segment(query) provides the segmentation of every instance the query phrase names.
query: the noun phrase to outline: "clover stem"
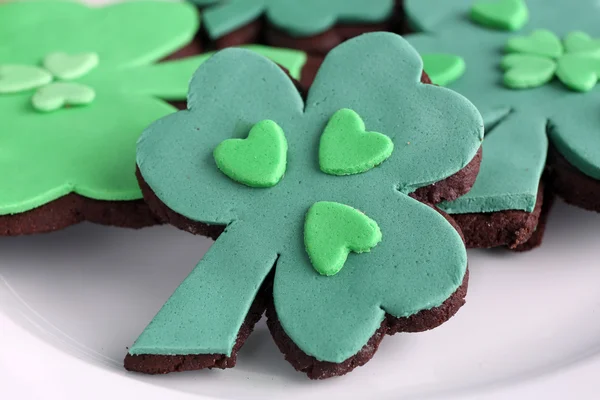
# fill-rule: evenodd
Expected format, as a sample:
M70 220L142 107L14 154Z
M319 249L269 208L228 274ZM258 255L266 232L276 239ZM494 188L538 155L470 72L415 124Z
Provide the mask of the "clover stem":
M271 270L277 258L277 253L269 251L267 246L260 242L260 237L243 223L232 223L216 241L196 267L182 283L140 336L129 352L132 355L148 354L177 355L221 354L230 355L242 324L263 282Z

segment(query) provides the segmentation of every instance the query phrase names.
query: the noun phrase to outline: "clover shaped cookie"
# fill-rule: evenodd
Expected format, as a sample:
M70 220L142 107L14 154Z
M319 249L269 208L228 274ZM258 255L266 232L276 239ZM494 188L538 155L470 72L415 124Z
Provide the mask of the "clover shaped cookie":
M138 144L137 162L146 200L165 220L185 230L217 236L213 246L155 317L128 352L125 368L152 374L193 369L234 367L237 353L266 307L270 331L287 360L314 379L344 374L371 358L384 335L404 331L421 331L435 327L453 315L463 303L466 290L466 252L460 234L444 215L415 198L454 198L468 189L476 176L463 174L465 169L475 169L484 126L477 110L463 97L447 89L421 83L422 60L404 39L391 33L370 33L343 43L326 57L305 102L287 76L269 60L239 48L220 51L198 69L190 85L189 109L161 119L146 129Z
M121 226L140 227L156 222L145 204L135 176L135 144L143 129L153 121L176 110L167 101L185 101L190 77L199 65L211 55L204 55L156 63L182 48L193 39L198 28L197 10L192 5L149 1L118 4L94 9L74 2L42 1L8 3L0 6L0 133L0 235L14 235L55 230L84 220ZM282 63L296 76L307 57L301 52L254 48Z
M483 146L484 158L476 184L468 195L442 206L461 225L469 246L489 247L507 244L515 248L533 238L538 241L545 221L539 219L544 196L540 181L546 164L553 190L571 204L600 212L600 120L596 117L600 111L600 86L595 85L600 69L596 68L600 60L600 35L600 8L595 0L581 0L575 4L568 0L552 1L552 8L543 0L521 0L477 2L470 0L407 0L404 5L407 16L414 27L423 33L407 36L421 54L451 54L463 60L466 72L448 87L466 96L476 105L482 114L486 125L486 136ZM481 25L482 18L468 18L480 4L487 4L487 20L496 20L495 26ZM522 27L521 31L503 30L502 26Z
M390 27L396 4L395 0L276 0L191 0L203 10L203 17L208 35L219 48L255 42L262 37L263 17L266 23L264 37L268 44L281 47L296 48L307 52L326 53L342 41L366 32L378 30L386 30Z

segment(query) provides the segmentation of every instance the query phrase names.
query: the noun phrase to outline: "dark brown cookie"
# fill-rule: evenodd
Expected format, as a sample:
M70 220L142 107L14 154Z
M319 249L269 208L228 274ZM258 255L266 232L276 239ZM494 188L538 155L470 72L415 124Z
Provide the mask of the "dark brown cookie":
M462 284L453 295L440 306L432 309L420 312L407 318L397 318L387 314L379 328L358 353L341 363L336 363L321 361L303 352L291 339L285 332L279 321L274 305L272 301L268 304L266 313L268 326L272 336L279 349L284 355L286 360L298 371L306 373L310 379L324 379L345 374L367 363L375 354L381 342L385 336L401 332L421 332L435 328L453 316L464 305L468 286L468 270Z
M584 174L571 164L552 146L550 146L547 164L548 168L550 181L555 193L563 199L569 204L588 210L593 211L600 212L600 181L592 178Z
M452 217L460 227L465 237L465 241L468 248L489 248L501 246L507 246L513 249L528 242L538 227L544 201L544 184L540 183L535 207L533 211L529 212L518 210L511 210L488 213L480 213L458 214L452 215ZM543 235L545 220L540 233ZM541 237L538 238L541 244Z
M515 247L512 250L516 252L524 252L532 250L541 246L544 236L548 219L555 202L556 196L551 185L547 183L547 179L543 177L545 184L544 183L543 202L541 212L536 229L531 236L528 241Z

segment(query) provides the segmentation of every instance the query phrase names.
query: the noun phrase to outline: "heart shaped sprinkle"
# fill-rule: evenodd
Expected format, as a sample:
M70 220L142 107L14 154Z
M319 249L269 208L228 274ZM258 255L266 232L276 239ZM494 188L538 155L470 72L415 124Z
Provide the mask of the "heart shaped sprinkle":
M515 37L509 40L506 49L508 52L521 53L548 57L556 59L563 55L563 47L561 41L553 32L546 30L537 30L528 36Z
M85 75L98 65L99 61L98 53L84 53L72 55L62 52L56 52L48 55L44 58L43 63L44 67L60 80L71 80L79 78Z
M594 39L587 34L583 32L578 31L569 33L564 40L564 46L567 53L572 54L584 54L593 57L600 57L600 40Z
M422 57L424 65L424 69L434 84L442 86L446 86L460 78L464 74L466 67L465 61L461 57L450 54L433 54L424 54Z
M528 22L529 14L527 6L524 0L482 0L473 5L471 11L471 19L480 25L491 28L512 31L516 31L522 28Z
M597 83L600 73L600 59L588 56L586 53L576 54L566 54L559 60L556 74L563 84L573 90L583 92L591 91Z
M59 82L57 83L52 83L37 90L32 99L33 106L37 111L48 112L56 110L66 106L76 106L89 104L95 99L95 91L88 86L76 83Z
M391 156L394 146L393 142L388 136L375 132L367 132L363 121L357 113L350 109L341 109L334 114L329 121L320 139L319 154L320 167L323 172L333 175L349 175L363 173L377 166Z
M35 67L23 65L0 65L0 94L15 93L34 89L52 82L52 75L43 69Z
M236 182L252 187L263 188L275 186L282 178L286 169L287 159L287 142L284 132L273 120L263 120L253 126L246 139L228 139L219 144L213 153L217 166L223 173Z
M538 87L543 85L552 79L557 68L556 62L550 59L540 56L524 54L510 54L503 58L501 66L507 71L504 76L504 84L508 87L515 89L525 89Z
M351 207L343 204L332 202L316 202L309 210L306 217L304 231L305 247L313 266L321 275L330 276L337 274L343 267L351 251L357 253L368 252L382 240L382 233L377 223L366 215Z

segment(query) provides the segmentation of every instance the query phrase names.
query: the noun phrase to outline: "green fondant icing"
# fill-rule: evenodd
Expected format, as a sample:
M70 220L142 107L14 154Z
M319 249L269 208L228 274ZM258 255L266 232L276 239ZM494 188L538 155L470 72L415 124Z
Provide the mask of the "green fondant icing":
M35 109L39 111L46 112L54 111L67 106L75 106L86 105L92 103L96 95L94 90L88 86L76 83L64 82L52 83L41 88L36 91L32 98L32 104Z
M519 116L525 126L530 126L546 119L551 143L581 172L600 180L600 119L594 117L600 108L600 89L598 85L585 94L569 91L557 80L531 90L513 90L503 84L499 61L508 41L514 37L514 33L487 29L465 20L464 16L470 13L473 0L405 0L405 9L412 25L428 33L423 33L407 36L407 40L413 44L421 54L438 53L454 54L463 58L468 66L468 72L460 79L447 86L464 95L472 101L482 113L487 127L501 119L506 110L512 110L513 117ZM571 0L556 0L549 8L547 0L526 0L531 17L522 35L529 35L536 30L547 29L563 40L566 54L595 52L595 46L587 43L587 39L600 37L600 26L598 20L600 13L595 0L581 0L575 5ZM501 182L486 182L489 198L481 192L478 197L471 196L469 209L490 212L505 209L523 209L523 196L529 196L537 190L538 182L541 178L539 157L523 158L518 151L506 151L504 161L496 157L496 170L501 172L503 167L513 162L520 166L525 160L530 166L522 172L529 178L516 180L508 187L505 183L513 178L510 168ZM487 155L492 149L492 144L485 144L482 168L492 168L492 159ZM539 154L545 150L545 144L541 142L537 144L528 140L527 145L532 153ZM516 127L524 140L526 135L542 136ZM483 185L483 176L478 176L476 186ZM501 132L493 131L489 139ZM515 149L524 142L515 142Z
M559 59L556 74L562 83L571 89L582 92L587 92L591 90L596 86L600 72L600 58L595 58L582 54L567 54Z
M451 54L443 54L434 53L430 54L423 54L424 69L433 83L442 86L446 86L460 78L465 73L466 65L462 58Z
M554 60L535 55L521 54L510 54L505 56L502 60L501 66L506 72L504 75L504 84L508 87L515 89L527 89L541 86L552 80L557 69L557 65Z
M284 132L274 121L265 120L254 125L245 139L228 139L219 144L213 154L218 168L227 176L237 182L252 187L262 188L275 186L281 179L285 173L287 158L287 143Z
M52 81L52 75L43 69L34 66L22 65L0 65L0 95L25 91L45 85Z
M341 270L350 252L360 253L368 252L382 240L382 234L376 222L361 212L349 206L333 202L319 202L312 205L307 214L304 229L304 240L307 253L313 266L318 273L325 276L333 276Z
M141 199L142 195L135 178L135 144L140 134L148 124L174 111L164 100L185 100L190 78L199 65L209 58L210 54L164 62L159 61L191 41L198 29L198 11L190 4L149 1L128 2L95 8L69 1L10 2L0 5L0 37L4 40L0 46L0 116L0 168L3 178L0 182L0 215L26 212L72 192L99 200L128 200ZM53 76L41 68L45 57L61 52L67 54L68 78L87 69L86 74L71 82L91 87L96 93L96 99L86 107L65 108L49 113L36 112L31 103L36 89L51 82ZM306 59L305 53L253 45L252 50L271 56L293 73L298 75ZM93 70L89 55L73 62L72 56L95 53L100 61ZM10 80L5 79L13 65L23 66ZM6 95L7 89L26 92Z
M475 108L463 97L447 89L420 83L422 59L401 37L388 33L371 33L343 43L327 56L305 102L283 70L268 60L244 49L229 49L218 53L199 68L190 84L189 109L161 119L146 129L138 144L137 163L146 182L169 208L194 221L229 226L205 257L131 348L130 354L166 354L231 353L238 329L261 283L276 262L273 293L276 312L285 332L303 351L321 360L341 362L359 351L378 328L386 313L402 318L441 305L461 284L466 270L466 253L460 236L438 212L406 195L418 188L452 175L473 160L482 140L482 120ZM371 217L390 240L381 241L368 255L350 255L339 273L329 277L317 274L307 254L303 236L307 210L318 201L347 204ZM285 178L267 191L241 185L224 176L216 166L211 153L224 139L244 137L256 123L266 119L274 120L285 131L289 149ZM365 173L341 177L325 174L319 169L319 140L331 116L345 108L356 111L372 131L385 132L396 145L393 154L379 167Z
M546 119L536 115L528 115L510 114L496 125L491 132L487 132L483 145L483 157L478 176L474 185L470 192L454 201L440 204L439 207L450 214L460 214L502 211L510 209L532 212L535 207L540 179L545 166L548 143L546 135Z
M81 77L89 72L98 65L99 61L98 55L95 53L85 53L72 55L61 52L56 52L48 55L44 58L43 65L55 77L62 80L73 80Z
M210 6L203 12L203 19L207 30L212 39L217 39L240 28L264 15L269 23L291 35L301 37L316 35L324 32L331 28L337 23L378 23L387 19L392 15L394 8L394 0L291 0L192 0L202 6Z
M600 56L600 40L591 38L587 33L579 31L569 33L564 40L564 46L567 53L572 54L584 54L589 56L598 57Z
M521 53L551 58L559 58L563 53L563 47L559 37L551 31L545 30L537 30L528 36L511 38L507 43L506 50L508 52Z
M351 175L365 172L380 164L391 156L394 146L393 141L386 135L376 132L367 132L363 121L357 113L350 109L343 109L336 112L329 121L320 139L319 152L319 162L322 172L333 175Z
M470 13L472 20L480 24L485 27L489 27L509 31L515 31L521 29L528 22L529 14L525 0L479 0L473 6Z

